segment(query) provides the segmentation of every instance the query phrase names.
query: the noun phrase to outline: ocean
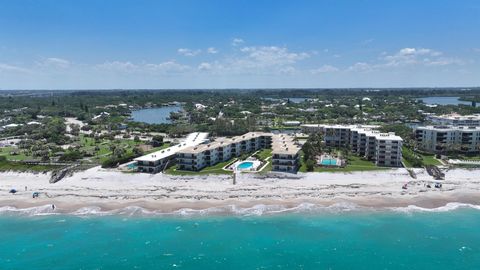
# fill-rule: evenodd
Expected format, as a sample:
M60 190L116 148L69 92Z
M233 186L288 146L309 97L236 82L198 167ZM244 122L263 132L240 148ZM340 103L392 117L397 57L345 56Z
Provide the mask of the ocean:
M450 204L443 207L431 210L412 207L378 210L344 206L321 209L308 206L283 211L260 206L226 215L217 211L207 212L184 211L171 214L159 214L133 209L123 212L104 212L94 209L90 212L86 209L70 214L53 214L43 211L31 212L6 207L0 208L0 269L230 269L384 269L480 269L480 208L476 206Z

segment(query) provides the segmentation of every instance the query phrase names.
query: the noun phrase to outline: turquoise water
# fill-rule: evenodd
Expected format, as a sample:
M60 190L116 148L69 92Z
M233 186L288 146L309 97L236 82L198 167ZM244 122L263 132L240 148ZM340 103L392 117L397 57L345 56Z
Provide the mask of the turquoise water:
M337 160L335 159L322 159L321 164L321 165L332 166L330 165L335 165L337 164Z
M237 167L237 168L242 170L243 169L249 169L253 166L253 162L244 162L240 163Z
M443 213L354 212L305 214L290 214L242 217L237 216L181 217L141 217L109 216L97 217L49 216L22 217L18 216L0 216L0 269L231 269L424 269L477 269L480 265L480 210L462 209Z
M137 163L130 163L132 164L128 164L127 167L127 168L132 169L136 169L137 167Z
M147 123L150 124L155 124L172 123L169 119L171 112L178 112L183 108L180 106L167 106L165 107L153 108L137 110L132 112L132 117L134 121Z

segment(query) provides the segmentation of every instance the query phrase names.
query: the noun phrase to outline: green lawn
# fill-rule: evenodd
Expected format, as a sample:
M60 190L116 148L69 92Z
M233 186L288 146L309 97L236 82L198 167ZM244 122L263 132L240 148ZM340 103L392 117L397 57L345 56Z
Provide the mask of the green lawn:
M315 165L314 172L346 172L363 171L384 170L388 170L388 167L379 167L374 164L374 162L362 159L359 157L354 155L350 155L346 166L342 168L326 168ZM305 163L303 161L303 157L301 157L301 165L299 169L300 172L307 172L307 168Z
M0 171L12 171L31 172L29 171L39 172L50 171L58 168L58 166L33 165L25 164L21 162L0 161Z
M422 159L424 165L434 165L439 166L437 165L442 165L442 163L436 159L435 158L435 157L432 153L431 155L427 154L416 153L416 155L420 156ZM408 155L414 155L414 153L411 149L404 146L402 149L403 154L404 152L404 157ZM408 168L412 168L413 166L409 161L404 158L402 160L406 167Z
M233 174L233 172L231 171L223 170L223 166L224 167L238 160L235 158L228 161L218 163L212 166L208 167L205 168L199 171L195 171L177 170L177 165L173 166L169 168L165 171L166 174L177 175L198 175L219 174Z
M272 161L270 158L267 162L269 163L260 171L258 172L263 173L267 173L271 171L272 169Z
M260 150L257 154L259 158L259 159L264 160L272 156L272 149L262 149L264 150Z
M442 165L441 162L436 159L434 155L419 155L422 157L423 161L424 164L427 165Z
M165 149L171 146L170 143L164 143L162 146L153 148L145 152L145 154L147 154L155 152L160 150Z
M4 156L8 159L6 160L17 161L30 160L35 159L31 156L27 156L23 151L23 150L13 147L3 147L5 148L0 148L0 156ZM19 154L13 155L11 153L12 151L14 151L18 153Z
M112 153L111 150L111 145L115 145L116 147L120 147L124 149L128 153L132 153L133 149L137 146L146 143L141 141L137 142L131 139L121 139L113 141L108 140L96 141L92 138L81 134L79 137L80 150L88 152L93 153L92 160L101 163L109 158ZM167 143L160 147L154 148L146 153L154 152L169 146L169 144ZM96 146L100 149L95 150Z

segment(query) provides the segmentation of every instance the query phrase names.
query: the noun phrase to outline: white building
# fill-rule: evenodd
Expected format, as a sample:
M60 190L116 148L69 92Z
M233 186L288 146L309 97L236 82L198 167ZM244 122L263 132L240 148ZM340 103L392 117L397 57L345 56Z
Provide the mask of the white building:
M272 171L279 171L295 173L298 170L300 162L300 157L299 153L301 148L300 148L299 144L294 141L294 137L289 135L283 134L276 134L272 136Z
M220 162L228 161L232 158L237 157L245 153L253 152L258 150L272 147L272 164L274 170L292 172L297 172L298 165L300 146L296 144L291 136L259 132L250 132L243 135L230 138L221 138L209 143L186 148L178 152L177 157L177 162L179 170L188 170L197 171L209 166L212 166Z
M424 150L431 152L439 153L445 151L453 151L469 153L479 152L480 144L480 126L474 126L468 127L464 126L442 125L437 126L424 126L415 128L415 138L420 147Z
M209 133L202 133L196 132L190 134L186 137L185 141L173 146L134 159L137 163L138 171L142 172L153 173L157 173L162 171L175 156L178 152L184 149L189 147L193 147L202 143L206 141Z
M427 116L427 120L435 124L436 125L441 125L464 126L480 126L480 114L466 115L462 115L454 113L451 114L443 115L436 116L438 115L429 115Z
M382 166L397 167L402 166L401 162L402 158L402 146L403 142L402 138L392 133L382 133L377 130L379 126L365 125L333 125L311 124L301 125L304 133L322 133L324 142L326 146L335 147L346 147L350 148L352 152L357 154L360 156L375 161L376 166Z

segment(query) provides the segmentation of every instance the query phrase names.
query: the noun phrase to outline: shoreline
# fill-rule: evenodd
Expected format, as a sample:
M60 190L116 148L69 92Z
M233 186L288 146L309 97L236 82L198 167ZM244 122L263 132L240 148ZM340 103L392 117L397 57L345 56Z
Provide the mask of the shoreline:
M251 174L239 174L236 186L231 183L232 177L221 175L193 176L172 176L160 174L129 174L95 167L66 178L55 184L48 183L49 174L16 173L12 172L0 173L0 212L31 211L35 212L68 214L80 211L105 212L138 212L162 214L188 212L239 213L288 211L299 208L310 208L314 211L333 208L372 209L410 208L435 209L451 204L480 205L480 180L475 180L475 176L480 170L453 169L446 172L446 179L441 181L444 186L440 189L424 187L426 183L435 182L423 169L416 169L417 179L410 178L406 169L394 169L386 171L372 171L348 173L300 173L296 175L276 174L261 175ZM53 212L46 208L52 203L57 207ZM39 198L32 199L32 192L40 192ZM19 190L15 195L7 193L12 188ZM408 182L408 190L400 188Z

